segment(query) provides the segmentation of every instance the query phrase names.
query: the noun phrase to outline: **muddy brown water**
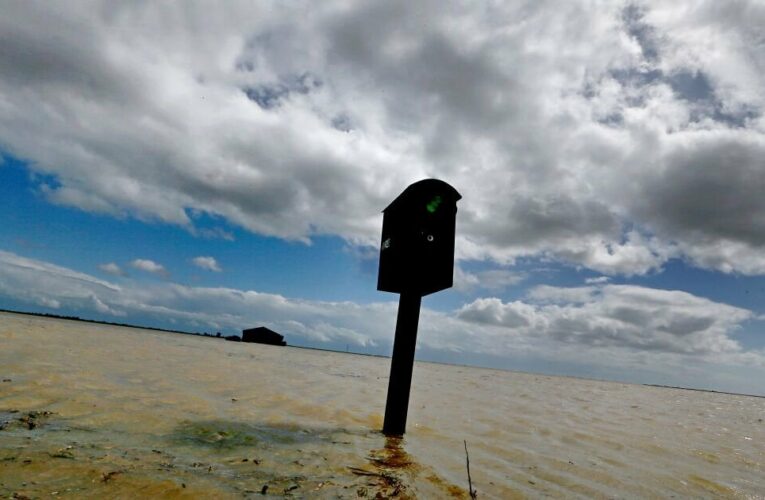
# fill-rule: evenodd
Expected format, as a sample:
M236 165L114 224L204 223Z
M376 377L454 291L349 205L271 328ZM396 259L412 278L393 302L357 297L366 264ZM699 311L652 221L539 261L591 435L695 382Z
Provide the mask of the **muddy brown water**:
M129 498L148 497L232 498L273 496L307 498L469 498L463 440L469 445L471 480L480 498L762 498L765 492L765 399L423 363L415 366L408 430L404 439L387 438L380 433L389 365L388 359L328 352L227 342L218 339L0 313L0 496Z

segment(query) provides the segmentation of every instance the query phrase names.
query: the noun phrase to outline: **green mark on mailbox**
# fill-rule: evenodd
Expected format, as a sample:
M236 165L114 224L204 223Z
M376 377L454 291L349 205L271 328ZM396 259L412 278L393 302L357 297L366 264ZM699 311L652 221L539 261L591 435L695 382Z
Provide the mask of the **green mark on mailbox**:
M435 213L439 206L442 202L442 198L440 195L436 195L426 206L426 208L429 213Z

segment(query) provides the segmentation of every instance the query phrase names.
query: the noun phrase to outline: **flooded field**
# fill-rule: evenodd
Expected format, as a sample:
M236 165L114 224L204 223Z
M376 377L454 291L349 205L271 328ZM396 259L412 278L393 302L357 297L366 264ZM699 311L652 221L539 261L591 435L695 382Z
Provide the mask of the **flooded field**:
M469 447L471 480L480 498L688 498L758 498L765 494L765 399L423 363L415 365L408 430L404 440L388 439L380 434L390 360L382 358L229 342L216 339L0 313L0 496L132 498L139 497L239 498L249 496L336 497L469 498L463 439Z

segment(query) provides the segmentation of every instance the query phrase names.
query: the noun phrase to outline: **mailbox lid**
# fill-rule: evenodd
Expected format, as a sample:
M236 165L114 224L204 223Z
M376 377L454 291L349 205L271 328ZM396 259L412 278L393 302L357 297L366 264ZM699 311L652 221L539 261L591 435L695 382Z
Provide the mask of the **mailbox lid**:
M414 183L409 186L383 210L383 213L409 208L413 205L420 203L425 199L426 210L432 209L436 211L441 203L456 204L462 197L457 190L447 183L437 179L425 179Z

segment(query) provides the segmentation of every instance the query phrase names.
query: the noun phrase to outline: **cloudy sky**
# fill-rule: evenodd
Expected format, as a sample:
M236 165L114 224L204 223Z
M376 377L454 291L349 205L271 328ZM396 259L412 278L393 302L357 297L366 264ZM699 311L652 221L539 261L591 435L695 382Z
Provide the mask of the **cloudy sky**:
M182 329L230 333L263 323L281 332L294 344L389 355L398 296L375 291L382 209L410 183L432 176L449 182L464 196L458 205L455 288L424 299L418 358L514 369L765 394L765 18L765 4L756 0L665 2L516 1L492 2L395 1L174 3L114 2L41 2L3 1L0 41L0 307L56 313Z

